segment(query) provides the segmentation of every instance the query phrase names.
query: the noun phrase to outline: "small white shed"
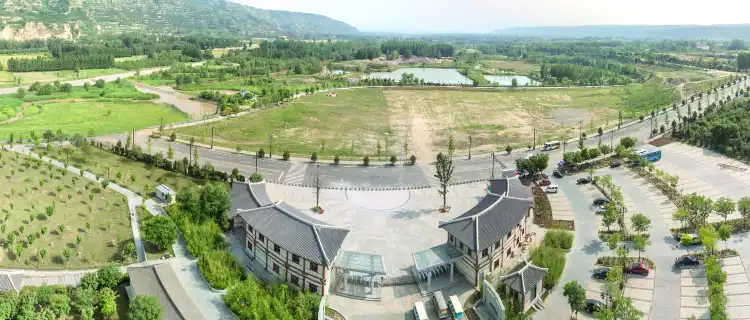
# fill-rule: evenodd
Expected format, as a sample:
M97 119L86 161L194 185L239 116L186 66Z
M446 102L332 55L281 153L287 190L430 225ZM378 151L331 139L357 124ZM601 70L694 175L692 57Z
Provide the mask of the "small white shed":
M162 201L168 203L166 204L171 204L175 202L176 194L177 193L165 185L164 186L163 184L156 187L156 197L160 199Z

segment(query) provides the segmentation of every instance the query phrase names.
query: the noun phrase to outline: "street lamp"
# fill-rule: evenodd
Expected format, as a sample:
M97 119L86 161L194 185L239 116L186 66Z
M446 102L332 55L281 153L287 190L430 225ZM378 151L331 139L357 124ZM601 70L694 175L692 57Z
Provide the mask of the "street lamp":
M272 143L273 135L271 134L269 134L269 158L272 158Z

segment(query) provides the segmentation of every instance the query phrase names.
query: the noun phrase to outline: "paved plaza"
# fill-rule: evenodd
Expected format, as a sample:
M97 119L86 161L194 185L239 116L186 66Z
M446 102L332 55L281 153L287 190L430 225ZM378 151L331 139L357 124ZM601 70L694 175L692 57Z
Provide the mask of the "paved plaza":
M726 258L721 261L723 270L727 275L724 287L724 291L727 298L726 307L726 311L729 319L746 319L750 318L750 287L746 270L743 264L741 257ZM709 311L710 303L708 300L708 287L705 270L702 266L697 268L687 268L682 270L681 283L681 319L687 319L693 315L698 319L709 319Z
M552 212L554 220L566 220L571 221L575 220L572 209L571 203L562 191L558 191L557 193L548 193L547 195L550 202Z

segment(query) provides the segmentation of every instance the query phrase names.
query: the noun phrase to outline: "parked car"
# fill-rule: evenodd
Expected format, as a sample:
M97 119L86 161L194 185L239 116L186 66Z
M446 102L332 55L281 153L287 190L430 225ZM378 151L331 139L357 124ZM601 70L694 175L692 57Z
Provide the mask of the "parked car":
M580 185L581 184L588 184L592 182L592 181L591 177L583 177L585 178L581 178L577 179L576 183Z
M553 176L557 178L563 178L564 176L564 175L561 171L557 170L554 170L553 172Z
M604 211L606 211L606 207L603 205L601 205L597 207L596 212L598 214L603 214Z
M557 193L558 191L558 186L553 184L551 184L545 188L545 192L548 193Z
M680 268L684 266L695 266L700 264L700 263L699 259L695 256L691 255L683 255L683 256L676 258L675 261L674 265L676 268Z
M616 168L621 166L621 162L616 160L617 161L614 161L610 164L610 168Z
M648 275L650 270L649 269L648 265L647 265L643 263L636 263L626 268L626 273L644 275Z
M610 201L608 198L597 198L593 200L593 205L600 206L611 202Z
M602 267L594 269L592 276L597 279L606 279L607 275L610 270L610 268L606 267Z
M584 311L591 314L595 313L595 312L603 310L605 307L604 303L600 301L593 299L587 299L585 303Z
M548 179L542 179L541 181L540 179L539 185L542 186L547 186L551 184L551 181Z

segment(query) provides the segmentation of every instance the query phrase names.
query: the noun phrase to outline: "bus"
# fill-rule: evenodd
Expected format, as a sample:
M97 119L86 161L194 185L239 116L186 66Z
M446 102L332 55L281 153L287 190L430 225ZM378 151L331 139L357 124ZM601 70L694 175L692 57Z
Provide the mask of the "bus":
M562 148L561 147L561 142L559 141L552 141L544 143L542 151L548 151L558 149Z
M444 319L448 317L449 315L449 310L443 295L441 291L435 291L433 295L434 295L435 304L437 309L437 312L440 319Z
M415 303L413 309L414 316L415 320L429 320L428 315L427 317L427 312L423 303L423 302L419 301Z
M662 156L662 151L658 148L653 148L646 150L640 149L636 151L636 154L642 158L643 158L650 162L654 162L660 160Z
M449 301L448 303L454 319L464 319L464 315L462 306L457 296L455 295L449 297Z

